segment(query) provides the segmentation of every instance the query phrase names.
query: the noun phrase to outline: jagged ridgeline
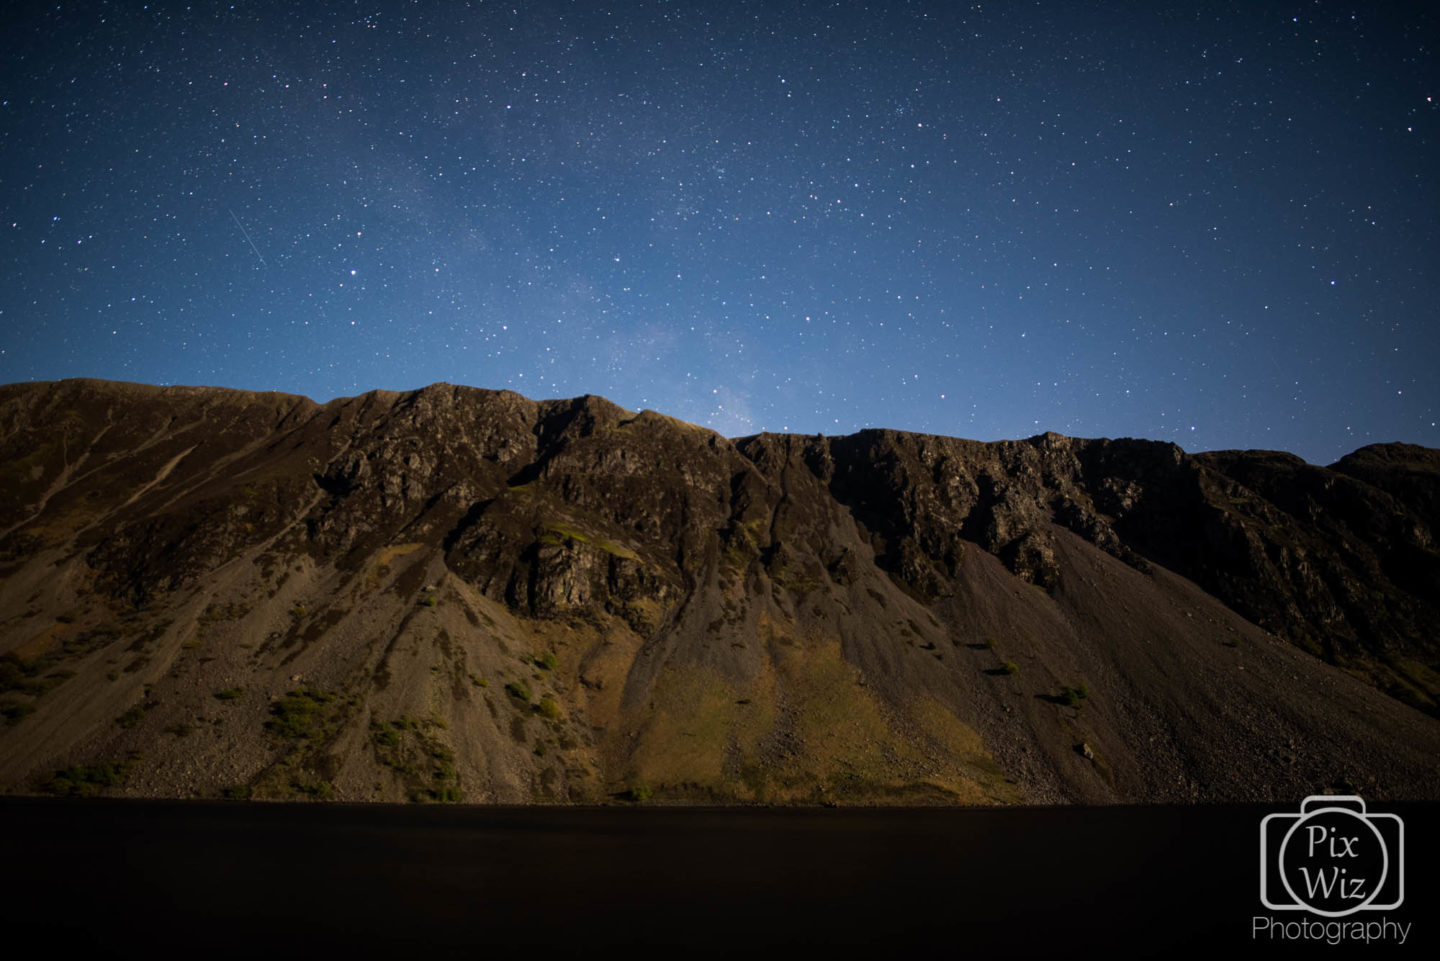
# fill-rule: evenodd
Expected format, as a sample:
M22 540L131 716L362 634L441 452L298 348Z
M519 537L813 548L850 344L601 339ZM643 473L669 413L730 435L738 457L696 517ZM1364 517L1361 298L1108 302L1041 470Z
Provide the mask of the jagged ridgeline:
M1171 444L1043 436L998 444L877 430L844 437L764 435L733 440L649 411L633 414L595 396L555 402L444 384L409 393L378 391L321 405L297 396L86 381L0 386L0 787L9 792L490 802L951 803L1286 800L1331 788L1382 798L1440 798L1440 553L1440 452L1397 444L1364 448L1326 469L1271 451L1189 455Z

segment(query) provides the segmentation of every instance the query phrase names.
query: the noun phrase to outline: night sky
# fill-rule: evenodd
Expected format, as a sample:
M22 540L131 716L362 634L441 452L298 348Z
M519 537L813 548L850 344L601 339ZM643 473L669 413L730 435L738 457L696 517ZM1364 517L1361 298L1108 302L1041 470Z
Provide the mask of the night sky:
M1322 464L1368 442L1400 440L1440 447L1440 80L1437 17L1426 5L1305 3L619 3L288 3L6 3L0 25L0 382L80 376L298 392L318 399L446 381L552 398L598 393L630 409L652 408L735 436L763 430L837 434L877 425L990 440L1042 432L1171 439L1187 449L1282 448Z

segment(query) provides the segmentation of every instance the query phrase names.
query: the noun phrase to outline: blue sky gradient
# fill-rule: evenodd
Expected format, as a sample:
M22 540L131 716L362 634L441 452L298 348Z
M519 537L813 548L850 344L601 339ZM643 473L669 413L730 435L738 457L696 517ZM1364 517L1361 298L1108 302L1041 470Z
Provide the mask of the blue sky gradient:
M739 435L765 430L839 434L874 425L986 439L1059 433L1171 439L1187 449L1282 448L1324 464L1365 443L1400 440L1440 447L1437 16L1423 5L802 3L720 3L489 3L16 5L0 15L0 382L81 376L299 392L317 399L446 381L556 398L592 392Z

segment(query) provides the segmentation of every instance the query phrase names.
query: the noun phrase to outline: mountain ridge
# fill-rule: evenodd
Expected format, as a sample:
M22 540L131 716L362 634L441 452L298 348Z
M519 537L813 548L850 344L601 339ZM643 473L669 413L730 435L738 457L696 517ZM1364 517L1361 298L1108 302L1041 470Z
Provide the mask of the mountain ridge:
M1369 445L1323 468L1282 452L1186 452L1164 441L1075 439L1052 433L993 443L875 428L840 437L765 433L735 439L649 411L633 413L595 396L548 401L448 384L317 402L295 395L75 380L0 386L0 706L14 723L0 729L0 784L5 790L497 801L598 801L625 796L745 803L978 803L1251 799L1331 787L1406 798L1440 796L1436 613L1439 452L1404 444Z

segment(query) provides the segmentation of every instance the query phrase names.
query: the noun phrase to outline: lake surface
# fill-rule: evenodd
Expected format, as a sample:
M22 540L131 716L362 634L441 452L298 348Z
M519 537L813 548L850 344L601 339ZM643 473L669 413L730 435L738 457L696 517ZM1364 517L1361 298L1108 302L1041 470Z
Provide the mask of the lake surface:
M599 945L667 946L695 955L818 943L878 956L921 946L959 957L979 948L1012 956L1064 955L1094 944L1120 957L1196 947L1270 955L1288 945L1253 940L1251 918L1266 913L1257 897L1259 823L1279 806L943 809L516 808L268 804L0 798L0 896L11 934L37 929L42 944L144 950L153 956L299 953L331 948L366 956L439 949L443 955L483 957L494 946L521 946L554 954L589 953ZM1440 804L1373 805L1405 818L1406 903L1387 917L1413 922L1404 953L1422 954L1440 943L1435 879ZM1308 953L1329 945L1296 944Z

